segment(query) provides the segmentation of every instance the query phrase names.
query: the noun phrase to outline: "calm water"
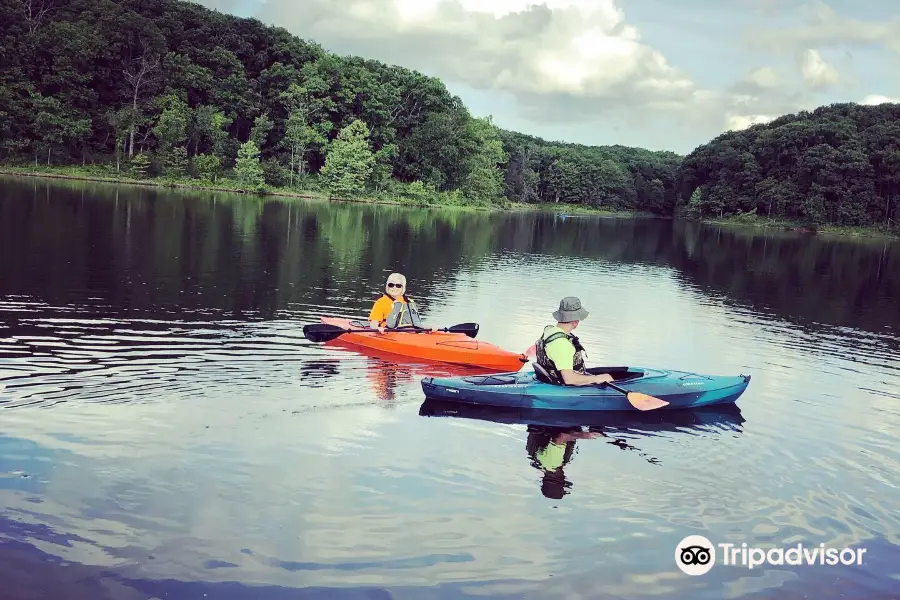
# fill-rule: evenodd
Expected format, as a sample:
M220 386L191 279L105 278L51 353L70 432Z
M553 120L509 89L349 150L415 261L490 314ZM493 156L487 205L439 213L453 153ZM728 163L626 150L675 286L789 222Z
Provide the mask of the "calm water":
M93 185L0 179L0 578L5 598L143 599L422 598L885 598L900 594L900 245L718 229L663 221L488 214L281 201ZM579 295L593 315L578 330L592 364L635 364L726 374L751 373L754 379L735 410L600 420L578 430L548 430L472 416L429 416L418 380L436 369L306 342L300 328L324 315L358 316L369 309L390 270L404 271L431 324L479 321L483 339L519 352L532 344L562 295ZM862 566L718 566L702 577L687 577L674 566L675 545L690 534L751 546L867 548ZM571 442L562 472L545 473L532 456L553 437Z

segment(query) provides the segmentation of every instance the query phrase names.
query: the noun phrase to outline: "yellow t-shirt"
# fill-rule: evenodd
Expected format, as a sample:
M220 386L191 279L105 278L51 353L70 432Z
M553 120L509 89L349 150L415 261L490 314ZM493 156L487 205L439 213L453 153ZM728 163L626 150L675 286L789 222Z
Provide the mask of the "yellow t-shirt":
M376 321L382 326L386 325L386 320L392 311L395 300L387 296L383 296L374 303L368 321ZM396 300L404 304L406 304L405 298L401 297Z
M574 369L574 361L576 350L572 342L566 337L561 337L545 345L545 350L547 355L553 362L556 367L559 371ZM564 333L558 326L547 326L544 331L543 338L546 339L557 332Z

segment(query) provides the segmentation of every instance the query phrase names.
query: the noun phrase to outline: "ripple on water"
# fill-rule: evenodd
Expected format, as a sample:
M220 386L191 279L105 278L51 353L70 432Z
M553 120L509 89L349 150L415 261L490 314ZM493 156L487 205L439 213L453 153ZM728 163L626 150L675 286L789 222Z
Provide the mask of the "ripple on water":
M253 309L240 319L209 308L156 307L152 319L95 300L58 306L21 296L0 301L0 397L9 428L32 446L5 453L0 486L5 504L3 536L50 544L50 533L68 532L70 541L52 551L75 562L130 570L153 581L242 581L295 588L305 585L429 585L466 582L537 597L749 597L785 589L829 593L801 570L763 569L750 576L721 573L699 581L682 577L672 567L673 544L689 533L706 533L712 540L767 544L812 543L869 544L878 557L872 569L841 574L845 580L881 593L896 577L900 464L897 442L900 377L895 333L829 327L697 285L666 264L500 251L467 258L439 272L441 284L415 292L434 324L481 320L483 338L514 350L530 346L562 295L579 295L593 315L578 329L593 361L677 367L704 372L750 371L754 381L742 399L740 420L607 423L594 427L595 439L579 439L563 474L566 494L560 499L544 496L546 474L529 453L529 433L523 425L419 416L421 367L306 342L300 327L325 315L359 316L365 279L345 260L338 276L282 301L266 321ZM835 575L816 573L833 585Z

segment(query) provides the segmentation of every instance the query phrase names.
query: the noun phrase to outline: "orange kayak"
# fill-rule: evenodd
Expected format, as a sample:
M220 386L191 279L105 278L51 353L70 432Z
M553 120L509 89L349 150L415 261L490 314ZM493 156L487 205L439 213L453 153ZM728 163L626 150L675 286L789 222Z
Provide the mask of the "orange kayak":
M349 330L338 338L342 342L382 352L426 360L494 369L500 372L518 371L528 359L524 354L511 352L486 342L473 339L462 333L438 332L393 332L389 330L383 334L369 328L367 323L347 319L328 317L321 317L322 323Z

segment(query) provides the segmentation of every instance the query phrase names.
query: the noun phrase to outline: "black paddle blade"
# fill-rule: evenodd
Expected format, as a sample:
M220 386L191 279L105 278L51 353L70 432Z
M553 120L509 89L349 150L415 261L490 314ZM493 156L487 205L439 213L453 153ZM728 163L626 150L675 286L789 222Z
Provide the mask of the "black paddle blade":
M446 329L446 331L454 333L462 333L466 335L471 338L475 338L479 331L479 323L463 323L461 324L454 325Z
M332 325L326 324L308 324L303 327L304 336L309 340L315 343L320 343L332 340L347 332L345 329Z

